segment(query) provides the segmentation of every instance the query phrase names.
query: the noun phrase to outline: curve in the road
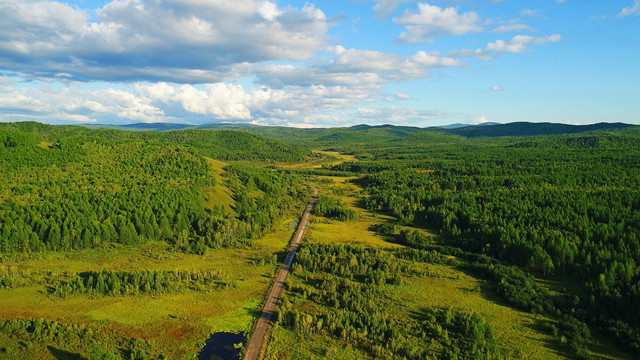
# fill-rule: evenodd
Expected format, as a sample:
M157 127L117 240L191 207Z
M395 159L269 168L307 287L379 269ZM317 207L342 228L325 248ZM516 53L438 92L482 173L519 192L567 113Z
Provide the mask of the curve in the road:
M318 195L318 189L314 187L314 192L310 201L306 208L288 251L287 257L283 263L269 294L260 316L257 321L250 339L247 346L244 359L247 360L258 360L260 355L267 331L270 325L270 321L275 311L277 303L285 281L289 273L289 270L307 225L314 205Z

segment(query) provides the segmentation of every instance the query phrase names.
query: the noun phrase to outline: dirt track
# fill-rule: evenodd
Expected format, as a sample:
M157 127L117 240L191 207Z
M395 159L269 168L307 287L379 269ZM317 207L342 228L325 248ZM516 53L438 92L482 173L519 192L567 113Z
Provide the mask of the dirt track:
M251 337L248 343L244 359L247 360L258 360L261 354L261 350L265 339L266 332L271 324L270 323L271 318L275 311L278 300L285 281L289 273L289 270L309 220L310 215L318 195L318 189L314 187L314 193L309 203L306 208L293 239L286 258L279 271L275 281L271 289L261 314L258 319Z

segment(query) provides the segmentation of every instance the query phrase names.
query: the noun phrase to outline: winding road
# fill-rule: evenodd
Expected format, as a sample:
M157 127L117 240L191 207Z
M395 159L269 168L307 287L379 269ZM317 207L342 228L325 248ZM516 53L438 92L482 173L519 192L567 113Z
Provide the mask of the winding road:
M266 332L270 326L270 321L275 311L277 303L285 281L289 273L289 270L307 225L318 195L318 188L313 187L314 192L310 201L306 208L295 234L292 242L289 248L287 256L279 271L275 281L271 289L261 314L257 321L250 339L247 346L244 359L247 360L259 360L262 348L265 341Z

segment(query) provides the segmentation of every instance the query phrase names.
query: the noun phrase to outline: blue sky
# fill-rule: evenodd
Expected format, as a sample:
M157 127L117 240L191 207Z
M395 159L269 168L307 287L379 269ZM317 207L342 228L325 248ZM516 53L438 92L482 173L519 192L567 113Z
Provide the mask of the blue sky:
M580 124L603 122L640 123L640 0L589 1L581 0L450 0L417 2L401 0L302 1L226 0L0 0L0 77L0 121L32 120L56 124L92 123L177 122L182 123L235 122L306 127L347 126L361 123L424 126L465 123L529 121Z

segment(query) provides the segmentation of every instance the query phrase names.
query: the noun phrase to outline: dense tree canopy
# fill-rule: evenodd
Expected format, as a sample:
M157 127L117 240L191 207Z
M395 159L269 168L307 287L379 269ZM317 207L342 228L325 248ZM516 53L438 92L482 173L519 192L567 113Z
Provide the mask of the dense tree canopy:
M11 131L0 131L0 248L0 252L29 252L49 250L65 250L104 246L114 243L134 245L151 240L165 240L186 251L202 253L206 246L232 246L271 230L277 220L306 196L300 189L300 181L296 176L280 174L236 165L227 167L227 181L235 194L238 217L231 217L218 211L208 212L204 210L202 187L215 185L215 180L205 159L193 148L158 142L127 139L109 139L99 136L66 136L53 143L40 140L30 133Z
M432 153L422 152L424 159L407 162L382 161L339 165L336 169L364 171L370 173L361 182L367 191L366 204L372 211L387 213L396 217L400 223L418 225L436 229L465 250L483 253L541 275L572 273L577 274L587 295L578 302L585 319L600 323L619 318L634 327L640 326L640 257L640 155L637 137L605 134L507 140L472 140L469 150L461 146L447 148L435 146ZM391 159L395 153L387 150L385 157ZM637 338L630 346L638 350ZM404 157L404 149L398 149L398 156Z

